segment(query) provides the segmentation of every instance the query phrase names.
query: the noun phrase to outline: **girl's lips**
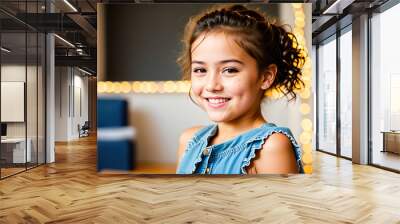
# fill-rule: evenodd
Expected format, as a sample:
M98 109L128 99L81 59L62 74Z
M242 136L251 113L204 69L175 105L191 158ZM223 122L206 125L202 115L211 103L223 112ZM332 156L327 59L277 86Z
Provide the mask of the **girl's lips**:
M208 106L215 109L221 108L227 105L228 101L230 100L230 98L220 97L213 97L211 98L205 98L207 101Z

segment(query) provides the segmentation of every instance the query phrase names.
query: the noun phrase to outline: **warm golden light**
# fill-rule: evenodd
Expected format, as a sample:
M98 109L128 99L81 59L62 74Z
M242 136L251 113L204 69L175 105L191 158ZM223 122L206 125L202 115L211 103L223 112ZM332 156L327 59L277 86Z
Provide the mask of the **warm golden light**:
M298 41L298 45L303 49L303 55L306 59L303 66L302 75L302 80L304 83L304 87L299 93L302 102L300 106L300 113L304 116L302 120L301 125L303 131L300 136L299 141L301 143L303 154L302 160L304 164L304 170L306 174L312 173L312 143L312 132L313 125L311 120L308 117L311 111L311 106L309 102L311 95L311 90L312 80L311 61L308 53L304 31L305 25L305 15L303 5L300 3L293 3L292 6L295 20L294 23L295 25L293 31Z
M303 99L308 99L309 98L311 94L309 89L307 88L306 88L300 93L300 97Z
M121 92L124 93L129 93L131 91L131 87L130 83L125 81L126 82L122 82L121 85Z
M106 84L103 82L99 82L98 84L97 82L97 87L99 92L105 92L106 90Z
M175 91L175 85L173 81L168 81L164 83L164 89L165 89L167 93L171 93Z
M305 153L302 158L303 162L307 164L312 163L312 154L310 153Z
M304 168L304 172L307 174L311 174L313 170L313 169L312 165L305 165Z
M312 150L312 145L310 144L303 144L302 148L305 153L306 153L310 152L311 154Z
M135 93L144 93L148 94L165 93L188 93L191 85L190 81L136 81L130 82L126 81L120 82L116 82L104 81L106 82L99 81L97 85L98 93L122 94Z
M274 88L275 89L270 89L265 92L265 96L266 96L272 99L277 99L282 97L283 95L278 89Z
M109 93L113 92L112 91L113 84L112 86L113 83L108 81L108 82L105 83L105 92Z
M302 103L300 106L300 112L304 115L305 115L309 114L311 110L309 105L305 103Z
M301 144L306 144L310 143L312 138L311 133L307 132L303 132L300 136L300 140L299 140Z
M302 9L302 4L300 3L292 3L292 6L295 10Z
M301 126L305 132L306 131L311 132L312 130L312 122L311 120L306 118L305 120L304 118L301 122Z
M142 92L145 93L150 93L151 91L150 87L150 83L146 81L147 82L143 82L142 85Z

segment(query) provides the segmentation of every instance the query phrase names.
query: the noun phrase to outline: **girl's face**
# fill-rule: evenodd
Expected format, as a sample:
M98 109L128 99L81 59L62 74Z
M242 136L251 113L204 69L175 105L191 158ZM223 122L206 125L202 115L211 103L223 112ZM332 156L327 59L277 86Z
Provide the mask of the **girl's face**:
M232 37L222 32L212 32L207 34L205 38L202 35L197 38L192 45L192 55L191 73L192 91L195 101L207 112L210 119L215 122L228 122L242 117L246 115L251 116L260 109L260 105L262 92L265 87L265 82L258 72L256 60L246 53L242 48L237 45Z

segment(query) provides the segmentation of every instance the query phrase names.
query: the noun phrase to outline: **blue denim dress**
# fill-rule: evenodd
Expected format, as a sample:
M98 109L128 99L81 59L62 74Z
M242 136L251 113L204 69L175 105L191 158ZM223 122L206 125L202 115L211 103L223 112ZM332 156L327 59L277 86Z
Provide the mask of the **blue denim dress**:
M215 124L205 127L198 131L188 143L185 151L183 155L180 159L179 165L177 169L177 174L246 174L246 167L250 165L251 160L256 156L256 150L261 149L264 142L267 137L274 133L281 133L286 135L292 143L299 171L299 173L304 173L301 158L301 149L290 130L285 127L278 127L272 123L264 123L261 127L253 129L237 136L223 143L208 146L208 141L216 134L218 126Z

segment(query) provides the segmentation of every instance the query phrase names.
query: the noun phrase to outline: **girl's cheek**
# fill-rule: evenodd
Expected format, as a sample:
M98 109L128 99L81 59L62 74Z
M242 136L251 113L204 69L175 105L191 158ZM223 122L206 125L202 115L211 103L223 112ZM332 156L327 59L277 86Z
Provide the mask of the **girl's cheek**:
M225 82L224 85L224 89L227 93L228 92L233 95L241 95L244 91L246 88L246 83L240 80L231 80L233 81ZM251 88L251 86L248 87Z
M192 86L191 86L193 94L197 95L197 96L201 95L202 89L202 85L200 83L196 82L193 82L192 80Z

